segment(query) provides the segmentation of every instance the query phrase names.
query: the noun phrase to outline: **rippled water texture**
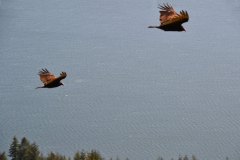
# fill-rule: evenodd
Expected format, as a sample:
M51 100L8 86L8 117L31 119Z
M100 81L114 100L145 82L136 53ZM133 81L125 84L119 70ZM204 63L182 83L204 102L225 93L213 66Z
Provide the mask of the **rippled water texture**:
M25 136L31 141L35 141L46 155L49 151L54 151L70 156L78 150L98 149L107 158L118 156L122 159L143 160L157 159L159 155L166 159L175 158L179 155L194 154L197 158L212 160L223 159L227 156L232 159L240 159L240 153L240 43L239 29L240 25L240 4L238 0L199 1L185 0L181 1L173 0L168 1L178 11L183 9L188 11L190 16L190 22L183 24L187 32L182 33L170 32L147 28L148 25L157 25L159 16L157 5L167 1L153 0L70 0L2 0L0 7L0 77L0 137L1 141L0 150L7 152L13 136L16 135L19 139ZM69 75L64 81L65 86L54 89L34 89L42 84L37 75L38 71L44 66L57 75L62 71L66 71Z

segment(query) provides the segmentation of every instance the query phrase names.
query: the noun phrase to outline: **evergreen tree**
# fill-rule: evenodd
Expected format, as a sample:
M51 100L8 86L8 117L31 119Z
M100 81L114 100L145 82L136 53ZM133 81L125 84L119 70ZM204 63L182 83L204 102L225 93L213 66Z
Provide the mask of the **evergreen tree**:
M86 160L103 160L103 159L99 152L98 152L94 150L91 151L91 152L87 154L87 156Z
M75 160L80 160L80 153L79 150L76 154L75 152L74 159Z
M30 143L27 138L23 137L20 144L19 145L18 139L14 136L9 148L9 157L11 157L11 160L71 160L71 157L67 158L63 155L57 154L59 153L50 152L47 157L40 154L39 148L38 147L36 143ZM94 150L93 150L89 152L84 152L83 150L80 152L76 152L73 160L104 160L104 159L98 151ZM0 160L7 160L7 155L6 157L5 152L0 152ZM178 160L189 160L188 156L186 155L182 157L183 156L179 155ZM193 160L197 160L197 159L193 154L191 158ZM162 159L164 158L160 157L156 160L164 160ZM117 155L116 160L120 160L118 156ZM226 157L226 160L230 159L227 157ZM110 160L113 160L113 158L110 158ZM127 157L125 160L129 160ZM170 160L174 160L173 158Z
M61 155L57 153L56 154L52 152L49 154L48 155L47 160L67 160L67 158L66 157Z
M13 140L10 146L9 151L9 157L11 157L11 160L19 160L19 156L18 158L19 152L19 144L18 140L14 135Z
M186 154L183 159L184 160L188 160L188 156Z
M27 160L38 160L40 156L39 157L40 153L40 152L36 143L32 143L28 148L27 151L26 155L27 153Z
M0 151L0 160L7 160L7 158L4 151L2 154Z
M47 159L41 152L38 158L38 160L47 160Z
M30 144L27 138L25 137L23 137L21 141L21 143L19 147L19 153L18 157L19 155L19 160L26 160L30 159L30 155L28 153L30 148Z
M35 143L31 144L29 142L27 138L22 138L21 143L22 144L19 144L17 139L15 136L9 150L9 156L12 157L12 160L37 160L39 157L40 152L39 151L38 147Z
M74 159L75 160L85 160L86 158L86 153L83 151L79 152L79 151L75 154Z
M196 155L192 155L192 160L196 160L198 159L194 156Z
M163 158L162 157L158 157L158 159L156 160L163 160Z
M180 154L178 160L183 160L182 156Z

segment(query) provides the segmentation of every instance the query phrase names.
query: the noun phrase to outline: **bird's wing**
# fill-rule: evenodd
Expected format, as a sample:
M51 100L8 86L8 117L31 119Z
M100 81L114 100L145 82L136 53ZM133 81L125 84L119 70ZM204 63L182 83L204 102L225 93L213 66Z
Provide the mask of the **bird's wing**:
M161 26L172 25L181 25L183 23L188 21L189 20L189 16L187 12L188 11L180 11L180 14L179 14L175 17L166 21L163 23L161 23Z
M60 76L56 78L57 79L55 80L60 82L61 80L66 78L67 76L66 72L62 72L61 74L60 72Z
M159 7L157 7L161 10L159 11L160 13L160 22L161 24L166 22L178 16L178 15L175 11L171 5L167 4L162 4L164 5L159 5Z
M46 69L42 69L41 72L40 70L38 75L40 76L40 79L44 84L45 85L52 81L56 79L56 77Z
M180 11L180 13L178 17L177 16L177 21L181 22L182 23L187 22L189 20L189 16L187 11L182 11L184 10Z
M188 21L189 20L189 16L187 12L188 11L180 11L180 14L176 13L172 6L168 4L164 4L162 7L160 4L158 8L161 9L160 12L160 20L161 26L172 24L181 24Z

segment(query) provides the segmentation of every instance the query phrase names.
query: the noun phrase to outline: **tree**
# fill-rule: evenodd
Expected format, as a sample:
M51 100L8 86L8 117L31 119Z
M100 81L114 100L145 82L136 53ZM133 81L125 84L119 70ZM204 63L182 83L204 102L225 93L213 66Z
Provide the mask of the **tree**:
M26 160L30 159L30 155L28 154L30 146L30 144L27 138L25 137L23 137L21 141L21 143L19 147L19 153L18 157L19 155L19 160Z
M67 160L67 158L66 157L61 155L57 153L56 154L52 152L49 154L48 155L47 160Z
M102 155L101 157L100 153L95 150L92 150L91 152L87 154L87 156L86 160L103 160Z
M75 153L74 158L74 160L80 160L80 152L76 152L78 153Z
M18 140L14 135L13 140L10 146L9 151L9 157L11 157L11 160L19 160L19 156L18 158L19 152L19 144Z
M182 156L180 154L178 160L183 160Z
M23 137L21 141L21 144L19 144L18 140L15 136L13 139L12 145L11 143L9 151L9 155L11 158L11 160L38 160L39 158L40 152L36 143L34 143L30 144L29 140L27 138Z
M188 156L186 154L183 159L184 160L188 160Z
M197 159L195 155L192 155L192 160L197 160Z
M75 153L74 160L85 160L86 158L86 153L82 150L81 152L77 151L79 152Z
M4 151L2 154L0 151L0 160L7 160L7 158Z
M28 148L27 152L27 156L28 160L38 160L40 156L40 152L38 147L36 143L32 143Z
M162 157L158 157L158 159L156 160L163 160L163 158Z

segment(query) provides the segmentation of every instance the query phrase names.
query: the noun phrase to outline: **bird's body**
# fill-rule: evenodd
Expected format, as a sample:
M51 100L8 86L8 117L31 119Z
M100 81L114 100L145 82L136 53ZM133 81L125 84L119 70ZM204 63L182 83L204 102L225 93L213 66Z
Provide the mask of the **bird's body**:
M39 71L39 74L38 74L40 78L40 79L43 83L44 85L40 87L36 87L39 88L53 88L58 87L64 84L60 81L65 78L66 78L67 75L66 72L62 72L59 77L56 77L46 69L41 69L43 70Z
M176 25L169 25L167 26L150 26L147 28L156 28L161 29L165 31L185 31L185 30L182 25L178 26L180 25L174 26Z
M160 23L160 25L158 26L150 26L147 28L156 28L161 29L165 31L185 31L185 30L182 25L182 23L184 23L188 21L189 20L189 16L187 12L188 11L180 11L180 14L176 13L172 6L168 4L164 4L163 6L159 5L160 13L160 19L159 17Z
M39 88L55 88L60 86L64 84L60 82L55 83L54 81L47 84L44 84L44 86L36 87Z

